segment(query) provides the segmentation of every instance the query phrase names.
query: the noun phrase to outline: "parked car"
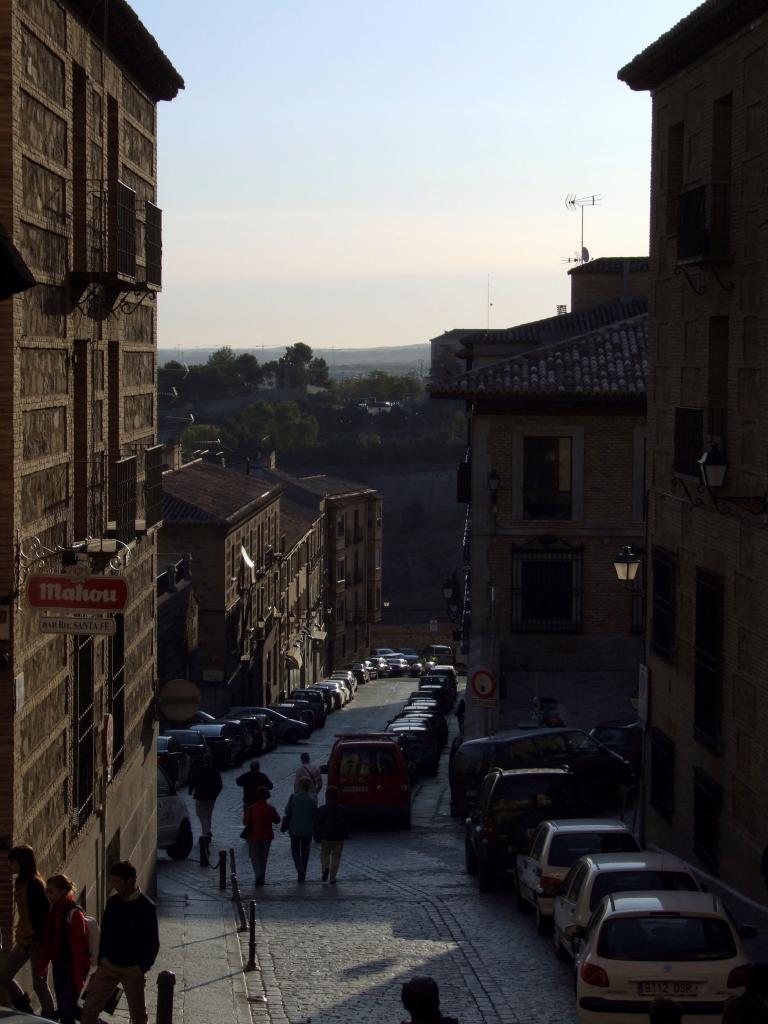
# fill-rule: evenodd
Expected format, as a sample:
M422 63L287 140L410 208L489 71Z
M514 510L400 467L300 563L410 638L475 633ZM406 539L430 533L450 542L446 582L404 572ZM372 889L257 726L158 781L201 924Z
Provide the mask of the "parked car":
M404 755L395 737L381 734L353 734L336 737L327 765L321 766L321 771L328 773L328 784L339 788L340 801L353 818L377 821L385 817L400 827L411 828L411 796L408 766Z
M316 726L315 714L311 707L307 702L295 701L284 701L274 705L274 710L309 726L310 730L313 732Z
M384 656L376 656L374 660L377 666L379 678L388 678L390 674L389 666L386 661Z
M179 741L172 736L160 735L157 739L156 749L158 765L162 768L177 787L189 782L191 767L191 758Z
M353 699L354 693L353 695L352 685L346 676L342 677L329 677L319 682L324 683L330 683L342 689L344 697L344 704L348 703Z
M219 720L224 721L231 721L241 726L248 733L250 742L248 750L248 754L252 756L260 756L267 748L267 742L264 732L263 719L257 715L241 713L235 714L230 711Z
M352 697L353 698L357 691L358 687L357 679L351 671L341 669L343 670L334 670L329 677L332 679L341 679L348 682Z
M276 749L278 744L278 733L274 724L266 713L259 713L254 716L261 722L263 738L263 752L266 753Z
M433 677L435 676L448 679L452 686L454 699L455 698L458 686L458 674L456 669L453 664L436 664L429 665L426 675Z
M601 900L583 934L583 944L576 960L576 993L579 1024L636 1024L648 1015L648 1004L656 997L672 998L682 1006L684 1020L720 1024L727 999L743 991L748 960L740 938L754 936L755 928L736 928L719 897L710 893L653 892L611 895Z
M591 729L589 735L615 753L623 757L631 766L636 778L640 778L642 761L642 730L638 721L627 723L601 723Z
M614 819L548 820L542 822L517 858L515 879L519 908L524 909L528 904L535 909L537 929L540 934L548 933L552 925L555 897L574 862L581 856L592 853L618 853L639 851L638 843L625 823Z
M396 654L394 655L387 655L384 659L389 669L389 673L390 677L406 677L410 675L410 669L407 661L401 656Z
M329 698L333 706L333 710L340 710L347 703L348 697L347 693L345 689L338 680L334 681L324 681L314 684L313 688L325 693Z
M196 770L202 765L204 756L211 752L207 742L197 726L184 729L164 729L162 736L174 738L179 743L190 758L190 775L193 776Z
M291 701L295 701L299 700L308 702L314 712L316 721L316 727L321 728L326 725L327 713L325 698L323 694L317 691L309 689L296 689L291 692L290 697Z
M189 856L193 845L193 834L187 806L183 798L177 794L176 786L164 770L158 764L157 773L157 846L165 851L172 859L182 860Z
M567 728L551 729L516 729L496 735L467 741L459 747L450 765L451 809L454 814L466 813L474 804L484 777L491 767L506 769L555 767L567 764L581 782L590 801L590 811L602 810L620 805L624 791L634 783L632 769L626 761L580 730Z
M416 700L430 699L434 700L445 714L448 714L452 708L453 702L450 696L450 691L443 687L438 685L429 685L421 687L410 695L409 699Z
M434 731L428 725L413 721L402 720L391 723L387 727L387 732L397 736L409 764L413 764L417 774L436 775L439 769L440 757L440 745Z
M563 768L545 769L493 770L486 775L481 786L477 801L465 823L465 866L469 874L477 874L481 890L486 891L493 889L499 877L516 867L517 856L540 822L545 819L585 817L585 809L579 786L570 771Z
M424 671L424 664L418 655L400 652L401 657L407 662L409 669L409 673L411 677L420 678Z
M362 662L356 662L345 665L345 669L353 673L359 685L365 685L369 680L369 674L365 666Z
M585 854L575 862L562 884L554 902L553 940L555 951L559 958L575 957L579 950L580 940L573 927L586 928L592 913L605 896L623 892L666 891L699 891L701 886L686 863L670 854L643 851L635 853L617 853Z
M317 693L322 697L326 711L326 715L331 713L337 709L337 702L340 707L340 695L337 701L330 689L324 689L315 684L305 687L306 690Z
M375 661L369 658L363 662L369 674L369 680L377 679L379 675L378 664L378 659Z
M435 733L441 750L446 745L448 736L448 726L444 715L435 706L421 705L410 705L403 708L392 721L399 721L411 719L425 721Z
M379 658L395 654L396 652L393 648L385 647L376 647L371 649L371 655Z
M249 713L265 715L271 723L276 732L278 742L295 743L302 739L308 739L312 731L311 727L304 722L293 717L288 716L272 708L258 706L242 707L232 707L229 713Z
M244 741L241 729L232 721L203 724L198 724L196 727L206 740L208 744L215 763L218 767L227 769L233 765L242 764L247 754L247 747Z

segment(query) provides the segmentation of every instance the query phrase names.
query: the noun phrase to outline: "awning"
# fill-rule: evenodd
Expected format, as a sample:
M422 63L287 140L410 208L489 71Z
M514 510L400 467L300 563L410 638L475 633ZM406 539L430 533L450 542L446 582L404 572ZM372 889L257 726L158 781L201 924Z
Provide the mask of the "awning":
M303 662L301 654L297 648L293 648L290 652L286 653L285 658L286 666L290 669L301 669Z
M312 629L310 636L311 640L321 642L325 640L328 632L318 627Z

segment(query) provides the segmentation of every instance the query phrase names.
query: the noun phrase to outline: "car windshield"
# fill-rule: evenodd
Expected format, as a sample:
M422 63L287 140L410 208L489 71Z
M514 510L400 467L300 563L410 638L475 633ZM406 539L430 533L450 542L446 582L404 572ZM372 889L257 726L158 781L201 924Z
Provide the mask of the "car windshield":
M737 952L732 932L727 922L722 919L661 913L643 917L625 917L606 921L601 930L598 943L598 954L601 958L629 961L712 961L734 958Z
M585 756L594 755L600 753L602 748L598 745L594 739L585 733L579 732L569 732L566 737L573 756Z
M629 745L630 734L629 730L619 728L597 727L592 730L592 737L610 748L616 747L624 748Z
M550 865L560 867L571 867L577 859L587 854L630 852L640 850L636 840L629 832L579 832L556 834L552 840L547 860Z
M680 871L657 871L627 870L623 871L600 872L595 879L590 896L590 910L594 909L602 899L609 894L622 892L657 891L698 891L698 886L691 875Z
M572 798L570 791L561 779L511 777L502 779L493 791L492 809L496 811L520 812L528 809L545 808L567 802Z
M180 730L172 732L172 736L181 742L190 745L195 744L202 745L203 741L200 733L196 730Z
M394 751L383 747L346 747L341 754L339 764L339 777L343 779L353 777L392 775L398 774L398 765Z

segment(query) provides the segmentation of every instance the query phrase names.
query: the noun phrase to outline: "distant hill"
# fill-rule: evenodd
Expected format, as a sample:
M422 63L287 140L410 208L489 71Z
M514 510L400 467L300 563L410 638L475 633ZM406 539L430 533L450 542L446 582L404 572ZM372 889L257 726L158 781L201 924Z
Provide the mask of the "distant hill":
M383 369L389 372L402 373L414 370L429 371L430 347L428 343L404 346L342 349L313 348L314 354L326 359L333 378L358 372L365 373L377 369ZM170 349L159 347L158 352L159 366L174 359L190 365L204 363L219 346L210 348ZM261 363L277 359L284 355L285 347L256 347L233 348L236 354L250 351Z

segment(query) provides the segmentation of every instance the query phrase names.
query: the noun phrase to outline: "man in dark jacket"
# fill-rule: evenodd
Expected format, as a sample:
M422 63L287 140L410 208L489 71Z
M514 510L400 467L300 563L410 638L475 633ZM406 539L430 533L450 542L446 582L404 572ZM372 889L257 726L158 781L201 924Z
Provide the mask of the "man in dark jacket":
M194 781L190 786L190 795L195 798L196 811L200 824L203 837L210 838L212 834L212 816L215 802L223 787L221 774L214 766L211 754L205 754L203 760L203 764Z
M760 963L754 963L747 968L745 982L745 991L740 995L732 998L726 1003L723 1019L723 1024L768 1024L768 1006L766 1002L768 995L768 965Z
M148 1019L145 1002L145 976L155 962L159 948L158 920L155 904L140 892L136 882L136 869L129 861L121 861L111 867L110 882L116 893L107 900L102 917L99 953L99 967L88 983L80 1024L97 1024L99 1014L118 985L122 985L125 992L132 1024L147 1024Z
M440 1002L439 989L437 983L433 978L425 976L417 976L403 984L401 991L401 1000L411 1019L411 1024L458 1024L457 1019L443 1016L440 1010Z
M271 792L273 785L268 776L260 770L260 764L258 760L253 760L250 764L250 769L236 778L236 784L243 788L243 794L244 812L251 804L255 803L257 798L256 793L260 786L264 786L267 790Z
M313 832L315 841L321 844L321 864L323 885L330 879L330 884L335 884L344 843L348 836L348 811L339 802L339 791L335 786L328 786L326 793L326 802L316 813Z

